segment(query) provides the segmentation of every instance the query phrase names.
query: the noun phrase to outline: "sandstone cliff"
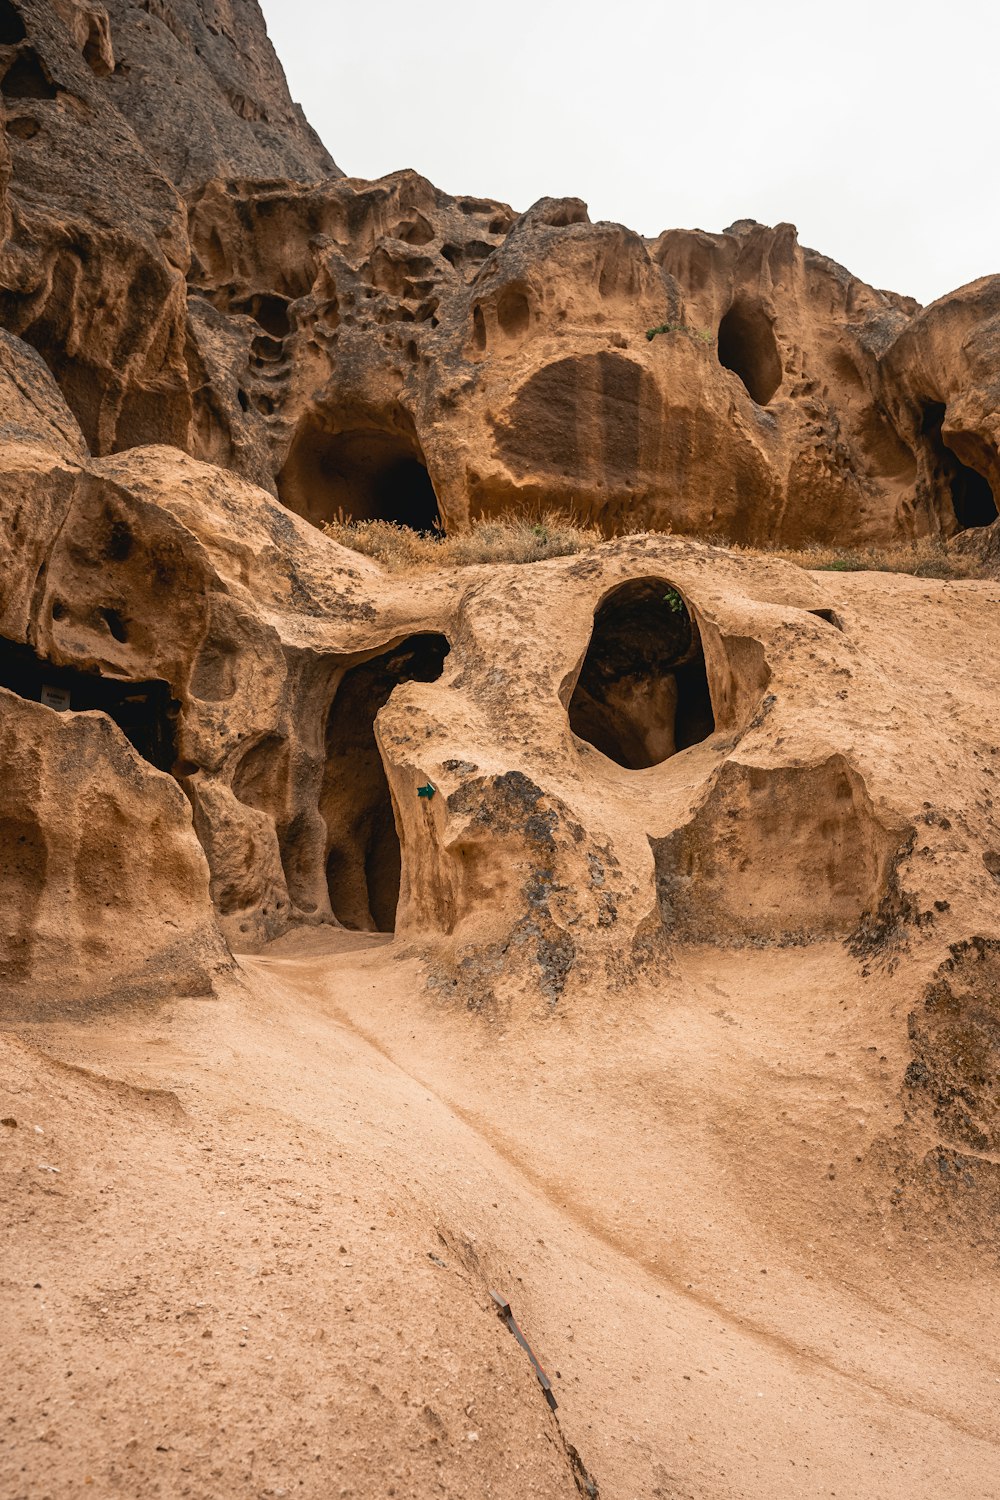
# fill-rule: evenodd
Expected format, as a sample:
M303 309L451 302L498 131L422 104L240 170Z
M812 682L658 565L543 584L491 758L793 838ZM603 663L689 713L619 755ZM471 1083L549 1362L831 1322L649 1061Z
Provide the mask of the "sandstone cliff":
M606 1254L613 1293L585 1374L587 1426L615 1495L795 1496L815 1492L764 1456L752 1484L720 1487L730 1428L767 1449L741 1387L723 1390L720 1429L689 1412L712 1464L671 1468L644 1430L685 1395L661 1383L647 1409L610 1344L649 1356L644 1328L665 1296L708 1373L716 1334L698 1320L740 1256L740 1327L791 1412L799 1390L780 1362L791 1347L826 1402L826 1371L886 1398L893 1459L918 1451L926 1496L960 1473L963 1494L979 1495L979 1443L996 1443L967 1327L955 1344L973 1416L900 1347L890 1380L863 1338L846 1357L810 1270L770 1307L759 1290L764 1245L792 1268L813 1222L858 1323L882 1243L988 1256L998 1198L997 909L1000 851L994 664L1000 647L997 583L804 571L768 549L920 539L1000 555L1000 277L987 277L923 309L800 245L792 225L666 231L653 240L591 218L578 199L545 199L526 210L440 190L410 169L371 183L343 176L292 102L253 0L0 0L0 1006L5 1064L25 1098L53 1098L64 1134L123 1130L102 1089L21 1049L38 1036L91 1065L123 1025L128 1127L187 1184L200 1177L171 1114L175 1072L189 1110L240 1116L244 1066L270 1112L307 1107L321 1155L294 1158L295 1198L319 1194L317 1159L355 1204L393 1161L386 1223L410 1191L407 1132L422 1142L420 1202L399 1209L392 1254L418 1261L437 1322L478 1372L474 1392L413 1400L428 1353L402 1272L390 1273L410 1361L390 1400L394 1449L420 1452L417 1477L386 1465L369 1493L433 1492L442 1452L452 1495L476 1494L462 1423L490 1399L478 1352L487 1345L517 1399L483 1422L496 1494L595 1493L556 1425L535 1422L533 1386L477 1323L491 1280L553 1234L598 1303ZM545 511L593 525L570 556L391 572L323 530L335 518L459 534L479 520ZM377 1148L327 1098L343 1044L330 1016L366 1041L349 1059L392 1117ZM837 1411L871 1456L858 1493L903 1494L867 1445L864 1409L837 1387ZM231 1213L256 1138L244 1120L238 1159L204 1199ZM189 1187L150 1221L200 1233ZM936 1445L897 1418L931 1409L958 1434ZM365 1467L354 1452L316 1469L316 1496ZM823 1455L823 1492L855 1482L843 1450ZM302 1237L300 1263L334 1300L336 1278ZM280 1402L261 1416L277 1475L284 1436ZM542 1092L508 1037L556 1065ZM462 1266L462 1298L429 1289L434 1267ZM532 1231L482 1216L505 1190ZM522 1477L506 1469L506 1421L528 1452ZM447 1123L423 1114L424 1080L450 1100ZM296 1439L299 1470L323 1426L315 1412ZM707 1231L702 1200L727 1221L730 1251ZM340 1401L359 1400L352 1361L342 1362ZM800 1341L798 1306L806 1306L820 1355ZM451 1150L474 1190L443 1180ZM16 1470L58 1487L43 1458ZM545 1283L565 1310L573 1301L553 1270ZM92 1276L115 1279L93 1243ZM99 1211L75 1184L80 1220Z

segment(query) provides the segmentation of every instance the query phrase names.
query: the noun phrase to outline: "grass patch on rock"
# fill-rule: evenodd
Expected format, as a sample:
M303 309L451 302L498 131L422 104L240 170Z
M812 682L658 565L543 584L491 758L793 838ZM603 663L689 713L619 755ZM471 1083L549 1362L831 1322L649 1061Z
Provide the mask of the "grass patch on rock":
M766 551L766 555L778 557L811 571L848 572L874 571L945 580L982 579L991 576L989 569L979 557L955 550L939 538L924 538L911 541L902 541L875 546L845 548L814 546L801 549L755 549L736 547L737 551Z
M490 564L527 564L586 552L625 535L622 531L610 538L595 524L582 524L566 513L550 511L476 519L466 528L447 535L434 532L417 532L403 525L379 520L365 521L334 520L324 528L326 535L341 545L371 558L388 571L396 573ZM704 537L690 536L683 539L723 547L738 554L782 559L812 572L886 572L939 580L980 580L997 577L997 566L974 551L934 537L869 546L841 547L815 545L802 548L746 546L715 534ZM671 534L637 529L635 537Z
M585 552L601 544L605 539L598 527L576 524L572 519L553 511L537 517L514 516L475 519L467 529L444 536L433 532L417 532L405 526L383 521L357 521L335 520L324 527L325 534L340 545L370 557L391 572L470 566L480 564L526 564Z

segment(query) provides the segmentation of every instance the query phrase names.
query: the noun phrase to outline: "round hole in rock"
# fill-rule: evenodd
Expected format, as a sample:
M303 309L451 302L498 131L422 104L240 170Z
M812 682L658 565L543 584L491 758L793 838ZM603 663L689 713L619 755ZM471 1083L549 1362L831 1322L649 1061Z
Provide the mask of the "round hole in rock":
M724 316L719 327L717 349L719 363L737 375L757 405L767 405L780 386L783 374L780 356L772 325L761 307L744 301L736 301Z
M522 338L530 329L531 321L531 310L527 295L518 287L506 287L501 294L497 303L497 319L499 327L506 337L515 340Z
M31 140L38 134L40 127L37 121L27 116L20 116L7 120L5 127L6 133L20 140Z
M281 341L291 333L291 323L288 310L289 299L278 294L264 293L256 293L249 297L231 301L231 311L250 315L270 336Z
M592 636L569 707L569 721L574 734L623 767L636 770L655 766L674 754L711 736L715 725L703 651L697 626L679 592L666 579L642 578L619 586L602 602L595 615Z
M326 765L319 809L328 829L327 878L332 911L343 926L357 930L393 932L401 879L401 852L389 787L375 735L375 718L399 683L410 681L432 682L441 676L449 645L444 636L429 633L413 636L384 653L345 672L329 712L326 733Z
M278 480L279 495L285 506L319 526L339 517L351 521L383 520L422 532L441 531L441 522L436 495L422 455L414 441L400 434L377 429L358 429L331 434L309 419L300 427Z

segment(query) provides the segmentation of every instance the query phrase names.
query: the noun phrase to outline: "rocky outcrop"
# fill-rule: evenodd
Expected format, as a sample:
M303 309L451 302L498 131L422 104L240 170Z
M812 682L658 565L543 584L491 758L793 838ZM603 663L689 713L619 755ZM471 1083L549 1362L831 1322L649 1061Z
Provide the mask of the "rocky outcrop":
M290 100L256 5L221 8L204 0L122 0L105 8L75 0L4 0L0 45L4 131L0 160L0 324L43 355L95 456L165 442L251 480L318 525L338 514L455 529L476 516L553 506L599 524L609 535L644 527L760 545L859 544L988 527L995 519L1000 467L994 423L993 284L981 281L921 313L911 300L870 287L798 242L793 226L739 222L721 235L674 229L648 241L618 224L593 224L579 199L544 199L519 216L504 204L444 193L411 171L372 183L343 178Z
M861 622L846 623L815 580L792 566L651 533L536 565L479 566L395 576L335 544L261 488L167 447L136 448L98 461L86 457L51 380L24 356L32 375L30 441L8 445L0 471L5 549L0 614L6 717L54 743L47 802L30 803L36 844L50 850L91 819L85 809L123 782L135 804L108 816L123 838L150 852L175 842L188 860L147 858L144 877L126 882L113 927L141 965L162 946L153 911L195 924L203 951L216 924L234 947L255 948L300 922L389 931L428 950L436 986L477 1006L510 1004L523 993L557 1005L597 972L616 985L681 942L784 943L867 933L877 949L906 917L892 902L921 794L933 795L929 768L903 791L869 750L846 703L878 704L883 670L867 658ZM48 949L24 947L11 983L60 990ZM34 930L17 878L6 894L23 932ZM5 755L18 785L28 764L12 737ZM189 915L176 915L184 868ZM95 967L93 985L106 984L108 965Z
M906 395L890 352L918 309L911 301L869 288L832 262L798 245L793 227L738 223L723 235L671 230L650 243L618 225L592 224L578 200L545 201L517 219L504 205L448 197L411 172L375 184L344 181L306 190L236 182L209 185L191 210L192 285L210 306L195 321L202 373L193 450L274 489L289 507L319 523L336 515L455 527L475 516L554 505L614 532L647 526L758 544L861 543L981 526L993 519L988 459L981 453L943 464L925 406Z
M4 128L0 146L0 325L32 345L51 368L94 454L155 440L188 446L192 415L186 280L190 259L183 194L191 185L223 171L311 178L338 171L291 102L256 5L226 6L128 1L103 8L70 0L4 0L0 8L0 98Z
M993 276L971 283L923 310L907 324L886 354L885 365L899 420L919 430L924 440L918 447L917 493L929 496L946 488L960 526L976 531L996 521L997 499L1000 495L1000 277Z
M191 827L190 810L176 781L146 764L105 712L57 712L7 689L11 679L27 690L26 675L14 679L9 653L0 667L0 764L3 768L4 800L0 821L0 1019L36 1018L69 1002L123 1003L134 999L211 993L215 978L232 966L207 902L208 869ZM50 703L71 691L65 675L54 670L39 687Z
M619 225L591 223L580 200L545 199L520 216L501 203L445 194L411 171L370 183L341 177L291 105L256 7L0 2L1 281L0 648L10 718L66 742L116 745L106 776L134 781L137 756L173 832L194 854L194 916L249 949L303 921L396 932L433 950L436 982L484 1005L527 990L554 1003L594 969L618 980L679 942L784 943L853 935L867 952L923 906L902 897L896 869L929 779L896 788L840 704L877 701L880 675L817 581L790 567L704 545L713 534L748 543L856 542L990 527L997 469L995 280L977 283L928 309L868 286L798 242L792 227L739 222L721 235L672 230L649 242ZM622 538L608 547L530 567L475 567L395 578L321 534L332 515L428 528L539 506L573 513ZM135 955L160 951L147 929L155 903L155 868L142 901L121 922L142 929ZM159 88L176 76L180 107L167 112ZM46 813L31 803L41 842L55 848ZM62 795L76 808L85 787L68 772ZM39 982L34 959L21 958L17 982ZM138 805L115 817L138 829Z

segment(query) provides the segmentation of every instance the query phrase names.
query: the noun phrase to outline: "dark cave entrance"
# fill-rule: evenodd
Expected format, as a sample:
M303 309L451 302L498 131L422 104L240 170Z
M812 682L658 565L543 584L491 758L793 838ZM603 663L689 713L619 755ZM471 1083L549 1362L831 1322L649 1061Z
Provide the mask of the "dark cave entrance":
M29 46L19 51L0 82L0 94L9 99L28 99L51 100L56 98L58 91L38 54Z
M25 38L26 32L22 18L10 0L0 0L0 46L14 46Z
M331 434L309 420L300 427L278 480L279 497L288 508L319 526L336 519L351 521L384 521L420 532L441 532L442 526L437 499L423 456L414 440L396 432L365 428Z
M751 303L737 300L725 314L719 326L717 348L719 363L737 375L756 404L766 406L780 387L783 376L781 360L772 325L761 307Z
M157 769L172 774L177 760L177 717L180 705L171 697L169 685L161 680L130 682L52 664L37 655L28 647L0 638L0 685L27 699L60 711L100 711L110 716L139 754Z
M648 768L709 737L716 727L699 631L678 591L666 579L646 578L625 583L610 594L596 611L591 639L569 707L569 721L574 734L623 767L636 770Z
M936 472L948 485L954 512L959 528L963 530L990 525L998 519L998 508L989 480L976 469L964 463L945 441L942 430L946 415L946 405L939 402L926 402L923 407L920 433L928 440L934 456Z
M326 764L320 807L328 832L326 868L331 909L343 926L354 930L393 932L401 879L401 852L389 787L375 735L375 717L398 685L407 681L431 682L439 678L450 647L445 637L429 633L412 636L392 649L345 672L329 712L326 731Z

